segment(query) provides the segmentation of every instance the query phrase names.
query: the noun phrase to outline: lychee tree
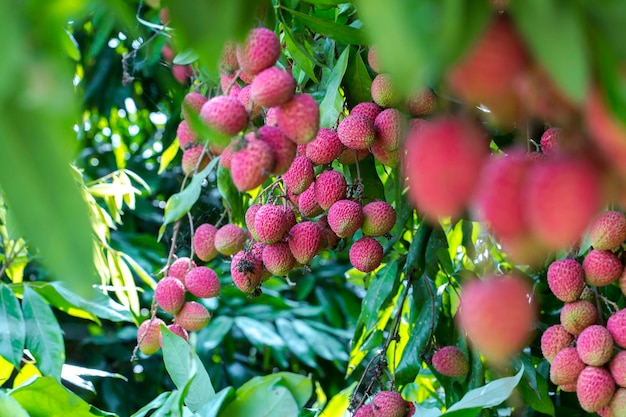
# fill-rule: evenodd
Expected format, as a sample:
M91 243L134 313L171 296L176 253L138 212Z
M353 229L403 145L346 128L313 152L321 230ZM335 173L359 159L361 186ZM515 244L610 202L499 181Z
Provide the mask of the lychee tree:
M67 279L79 293L47 294L45 285L22 283L21 268L30 260L21 240L3 232L3 326L0 355L21 373L24 347L32 353L39 379L10 376L14 389L2 391L2 411L42 416L32 393L53 397L65 414L80 412L67 407L74 397L58 383L64 360L61 332L49 307L134 322L130 363L164 367L171 380L155 399L133 415L324 415L391 416L498 413L624 415L623 350L626 346L623 191L625 159L621 35L618 29L626 20L620 1L563 3L553 0L469 2L333 1L186 1L140 4L130 20L123 5L111 6L121 17L122 33L112 37L115 20L102 11L81 27L73 20L67 38L46 39L43 29L33 34L50 54L62 40L68 55L79 62L77 85L108 38L110 48L120 47L119 82L141 96L152 68L166 69L169 84L149 84L166 90L140 138L127 141L108 127L118 170L85 184L85 170L74 173L93 214L90 228L63 164L69 159L50 147L29 145L40 133L28 117L51 121L46 127L61 138L68 125L43 98L32 97L33 108L20 103L0 128L25 140L0 142L0 176L8 207L58 279L77 274L88 277L92 258L105 292L111 289L124 312L121 318L109 312L120 307L104 295L108 308L90 311L88 283ZM162 220L150 236L164 250L145 271L139 260L113 245L109 231L121 222L123 202L133 209L137 183L148 192L160 174L172 180L162 196ZM158 154L159 173L147 169L142 178L124 166L129 154L139 149L139 143L158 143L144 158ZM43 233L42 215L24 195L44 198L59 217L53 228ZM65 192L51 193L41 169L50 156L52 178ZM6 33L19 33L29 10L18 10ZM136 106L126 131L138 137ZM33 62L40 58L63 73L55 58L33 54ZM104 72L90 80L105 94ZM75 130L86 136L91 122L81 121ZM71 42L84 36L93 41L88 48ZM102 415L81 401L83 415ZM42 74L25 72L19 76L37 82ZM47 334L54 348L49 353L41 345ZM85 98L97 100L94 88L85 87ZM50 9L50 24L64 21ZM95 232L97 245L89 244L89 229ZM28 172L22 179L10 177L21 169ZM24 170L17 161L36 161ZM68 267L69 254L81 261ZM130 49L120 42L133 37ZM14 63L6 73L16 75Z

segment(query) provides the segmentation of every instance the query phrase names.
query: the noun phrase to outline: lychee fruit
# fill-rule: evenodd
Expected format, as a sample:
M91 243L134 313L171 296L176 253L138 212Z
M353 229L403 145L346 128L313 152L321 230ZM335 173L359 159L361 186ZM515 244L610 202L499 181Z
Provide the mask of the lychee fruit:
M184 175L191 175L202 170L207 166L210 161L206 152L203 145L197 145L186 149L183 153L181 164Z
M561 135L561 129L554 127L546 130L542 135L540 139L541 149L544 154L550 154L557 153L559 148L559 144Z
M379 113L374 122L375 132L376 136L375 140L386 149L391 150L395 150L399 148L407 130L407 123L404 117L400 111L393 108L388 108Z
M349 148L345 148L337 158L340 164L345 165L350 165L355 164L357 160L360 161L367 157L370 153L368 149L356 150Z
M626 387L626 351L622 350L618 351L609 364L609 369L613 377L617 384L621 387Z
M394 208L388 203L384 201L374 201L367 204L362 208L363 216L363 222L361 227L364 235L371 236L382 236L388 233L393 227L396 220L396 213Z
M602 366L610 360L613 352L613 339L610 333L604 326L598 325L591 325L582 331L576 340L576 348L580 358L586 365L595 366Z
M580 300L564 304L560 314L560 321L564 328L572 335L577 336L586 328L596 323L598 318L598 312L595 306L591 302L584 300Z
M549 287L553 294L560 300L566 302L572 302L577 300L580 296L584 288L585 282L585 276L583 267L576 259L563 259L552 262L548 268L547 275L547 279Z
M307 144L305 152L306 157L310 159L313 164L318 165L329 164L339 156L343 150L344 146L339 139L337 132L331 129L322 127L319 130L315 139Z
M359 409L358 408L353 416L354 417L376 417L374 413L374 408L372 404L371 403L369 404L363 404Z
M432 90L426 87L416 92L411 94L410 94L405 103L406 111L412 116L425 116L430 114L436 109L436 98Z
M374 102L381 107L385 108L392 107L396 107L401 103L401 99L399 95L395 90L390 75L386 74L378 74L373 80L371 86L371 95Z
M547 328L542 334L540 343L541 345L541 350L543 355L550 364L558 352L571 345L575 338L571 334L567 332L563 326L558 323Z
M576 392L581 408L589 413L598 411L610 402L615 390L615 382L607 369L598 367L588 366L583 369L578 377Z
M206 298L217 297L220 292L220 281L214 270L205 266L198 266L187 273L185 280L185 286L188 291L195 296L201 298Z
M274 65L279 57L281 52L280 42L278 36L272 31L266 28L261 27L253 29L248 33L244 45L237 45L236 54L239 65L243 72L251 75L255 75L265 69Z
M349 253L349 258L352 265L358 270L366 273L374 271L381 264L383 256L383 249L380 243L372 237L366 236L355 241L350 248Z
M282 105L289 101L293 96L295 92L296 82L292 75L280 68L275 66L266 69L257 74L251 85L251 90L250 95L253 102L264 107L273 107Z
M259 239L258 235L254 227L254 222L257 212L263 204L254 204L249 207L246 211L244 219L245 219L246 226L248 230L254 239L258 241Z
M328 223L330 227L339 237L343 238L351 236L360 228L363 222L363 214L361 205L354 201L345 199L335 202L328 211Z
M608 318L607 323L607 328L613 337L614 340L617 345L622 348L626 348L626 309L623 309L616 312Z
M188 65L181 65L173 64L171 69L173 77L181 84L186 84L192 76L193 72L192 68Z
M599 413L603 410L601 409L596 412L602 417L626 417L626 389L622 388L618 388L615 392L609 404L609 408L607 413L603 415Z
M324 211L320 206L317 200L315 190L315 183L311 183L308 189L301 193L298 199L298 208L301 215L308 218L312 218L317 216L323 213Z
M199 93L195 92L188 92L185 96L181 105L181 110L184 118L189 120L190 114L198 115L202 107L208 100L205 96Z
M353 115L349 115L340 122L337 128L338 137L342 144L349 148L360 150L369 148L376 138L376 134L374 125L370 120L363 116Z
M380 391L373 397L372 402L375 417L405 417L408 410L407 402L402 398L401 393L389 391Z
M479 351L489 360L495 363L503 363L523 349L531 338L537 316L536 307L528 298L532 291L528 283L523 279L517 276L494 276L483 280L473 280L464 285L461 296L460 305L457 318L459 324Z
M268 143L260 140L251 138L247 136L245 140L245 144L243 148L233 154L231 162L231 172L233 183L240 192L251 190L259 186L268 178L274 167L275 162L271 147Z
M188 333L184 328L179 325L175 324L169 324L171 325L167 325L167 329L171 331L173 333L184 339L186 341L188 341ZM163 344L162 337L162 332L160 332L159 335L159 345L161 348Z
M251 85L247 85L240 89L236 96L237 100L242 104L248 113L250 119L254 119L259 116L262 112L263 106L258 103L252 99L251 92Z
M215 246L215 236L217 229L213 224L205 223L196 228L193 238L194 251L197 257L203 261L208 262L217 256L218 252Z
M275 162L272 174L277 175L284 174L291 166L293 161L296 156L296 145L284 135L278 127L272 126L262 126L257 130L258 139L265 142L270 146Z
M488 153L488 145L482 131L472 123L451 117L446 117L433 122L422 130L409 134L405 144L406 152L403 163L404 173L408 178L409 188L408 193L411 200L427 218L437 221L438 217L457 216L462 212L475 190L481 168Z
M565 385L575 383L580 373L585 367L585 365L580 358L576 349L572 347L566 347L556 354L550 366L550 380L557 385Z
M151 319L149 318L142 322L137 331L137 341L139 349L143 354L149 355L155 353L160 349L160 345L159 341L161 332L161 325L166 325L161 319L157 318Z
M254 256L252 252L241 251L233 256L230 269L232 278L235 285L244 293L251 293L260 285L263 268L262 260Z
M316 136L319 128L320 120L320 116L318 104L313 97L307 94L295 94L291 100L279 107L277 114L277 122L278 126L288 138L298 144L304 144L313 140Z
M606 250L601 250L593 249L588 252L583 261L582 265L584 270L586 284L593 286L605 286L617 281L622 274L624 268L620 260L613 252Z
M188 271L197 266L194 261L187 257L180 257L173 262L170 266L167 272L167 276L173 277L178 279L184 283L184 279Z
M233 136L246 128L248 121L248 114L246 109L240 101L233 97L224 95L214 97L207 101L201 108L200 115L204 122L216 131L227 136Z
M299 264L304 265L308 264L319 252L322 241L322 229L316 222L308 221L304 221L293 226L289 232L289 237L288 241L289 247L294 257Z
M216 250L223 255L232 255L240 251L244 248L245 242L247 238L246 232L242 228L237 225L228 223L219 228L215 235L214 242Z
M262 258L263 264L268 271L273 275L278 276L286 276L296 265L296 261L290 249L288 243L283 241L267 245L263 248Z
M266 204L261 206L256 213L254 221L254 228L259 238L259 240L267 244L275 243L281 240L288 230L284 211L281 205L279 206L271 204Z
M367 60L370 67L374 72L379 73L381 72L381 67L377 49L375 46L370 46L369 50L368 51Z
M600 206L600 192L599 179L596 169L586 160L575 157L562 157L558 158L548 158L537 161L530 166L524 196L525 205L524 210L527 214L527 218L530 229L534 232L549 249L556 250L574 245L580 238L596 213Z
M277 116L279 108L277 107L272 107L267 109L265 117L265 125L268 126L277 126L278 124L277 120Z
M236 98L241 89L241 88L237 83L235 74L227 73L222 71L220 74L220 86L223 94Z
M592 247L599 250L611 250L620 246L626 239L626 217L623 213L616 211L605 211L596 217L590 228L589 235Z
M191 128L186 120L180 122L177 128L177 135L180 149L184 151L185 150L190 147L197 144L198 136Z
M174 316L174 323L180 326L187 331L197 331L207 326L210 320L211 316L208 310L202 305L194 301L188 301L183 306L181 310Z
M237 59L236 50L237 46L235 42L231 41L227 41L224 45L222 51L220 59L220 67L225 71L229 72L233 72L239 69L239 63Z
M350 115L360 115L365 117L369 119L373 123L378 115L383 109L374 102L362 102L353 107L354 108L350 111Z
M401 149L389 150L383 146L381 142L375 141L370 148L371 152L376 160L384 165L389 167L394 168L398 166L401 158Z
M182 307L185 301L185 287L179 279L172 277L165 277L157 283L155 291L155 299L160 308L171 314L176 314Z
M446 376L453 377L465 377L469 371L469 363L464 353L456 346L444 346L436 351L432 358L432 364L436 371Z
M321 250L330 249L334 249L337 245L340 239L332 230L328 225L327 216L325 215L320 217L317 221L318 225L322 228L322 245Z
M336 202L346 197L347 189L347 183L345 177L341 172L334 170L329 170L321 173L316 179L314 183L316 201L323 210L327 210Z
M282 176L283 183L288 190L297 195L302 193L309 188L315 177L313 163L306 156L296 156L289 169Z
M231 168L232 157L235 151L236 145L237 147L240 141L231 141L222 151L219 161L219 165L230 170Z

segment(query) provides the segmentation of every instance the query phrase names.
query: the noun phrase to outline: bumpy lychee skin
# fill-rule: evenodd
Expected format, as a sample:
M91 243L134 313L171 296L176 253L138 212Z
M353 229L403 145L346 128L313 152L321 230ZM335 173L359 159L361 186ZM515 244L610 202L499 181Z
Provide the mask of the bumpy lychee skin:
M395 90L390 76L387 74L379 74L372 80L371 90L372 100L378 105L383 108L396 107L400 104L400 98L398 94Z
M140 351L145 354L148 355L152 354L158 351L160 347L159 340L161 332L161 325L166 325L159 317L152 320L148 317L139 327L137 333L137 341Z
M309 188L315 177L313 163L306 156L297 156L293 161L290 168L282 176L283 183L290 191L297 195L302 193Z
M277 114L277 121L278 125L285 135L297 144L305 144L313 140L316 136L319 129L320 117L318 104L313 97L307 94L295 94L291 100L279 107Z
M456 346L444 346L435 353L432 358L432 364L436 371L443 375L451 377L465 377L469 371L469 363L464 353Z
M265 117L265 125L268 126L277 126L278 124L277 119L277 115L279 108L277 107L272 107L268 109L267 110Z
M165 277L158 282L155 291L155 298L158 305L165 311L171 314L176 314L182 307L185 301L185 287L181 281L173 277Z
M587 161L581 158L563 156L559 158L546 158L535 162L529 169L528 178L524 195L525 205L529 227L549 249L556 250L573 245L579 240L600 206L601 197L600 192L599 177L595 168Z
M246 233L242 228L234 224L226 224L220 228L216 233L214 243L217 251L224 255L232 255L243 249L247 238Z
M258 103L252 99L251 92L251 85L247 85L240 89L236 96L237 100L242 104L248 113L250 119L254 119L259 116L262 112L263 106Z
M188 271L197 266L194 261L187 257L180 257L173 262L168 269L167 276L173 277L178 279L184 283L184 279Z
M547 273L547 279L549 287L553 294L560 300L566 302L572 302L577 300L580 296L584 288L585 282L585 274L582 266L576 259L564 259L554 261L549 267Z
M251 84L251 99L256 103L264 107L273 107L282 105L291 99L295 92L296 82L292 75L278 67L271 67L259 72Z
M208 262L217 256L218 252L215 246L215 236L217 229L213 224L205 223L196 228L193 238L194 250L197 257L203 261Z
M598 317L598 312L595 306L590 302L586 300L579 300L570 303L566 303L563 307L560 314L560 321L564 328L571 334L575 336L579 335L584 329L592 325L596 324Z
M279 206L271 204L267 204L260 207L255 215L254 224L254 228L259 238L259 240L267 244L271 244L280 241L288 230L284 211L281 205Z
M231 173L233 182L239 191L246 191L251 190L259 186L268 178L274 167L275 161L271 148L266 142L256 139L251 139L246 136L246 143L244 147L233 154L231 162Z
M360 115L365 117L374 122L376 118L383 109L374 102L362 102L353 107L354 108L350 111L350 115Z
M202 107L208 100L205 96L199 93L195 92L188 92L185 96L181 105L181 110L185 119L189 119L190 114L198 115Z
M431 114L435 110L436 106L436 98L433 92L428 88L424 88L410 95L409 96L406 101L405 106L409 114L414 117L419 116L425 116Z
M197 134L193 131L186 120L184 120L177 126L177 135L179 143L180 150L186 150L187 148L197 144L197 140L198 138Z
M274 65L279 57L281 52L280 42L276 34L272 31L266 28L254 28L248 33L244 45L237 46L236 53L237 59L242 70L251 75L255 75L265 69Z
M373 404L369 403L371 404L366 404L362 405L359 409L358 408L353 416L354 417L375 417Z
M593 286L606 286L616 281L621 275L624 269L622 264L618 257L613 252L606 250L591 249L585 257L582 265L584 270L586 284Z
M618 311L609 317L607 321L607 328L613 337L616 344L620 347L626 349L626 308Z
M234 283L243 293L251 293L260 285L263 268L262 260L256 257L252 252L241 251L234 255L231 264L231 275Z
M302 216L309 218L313 218L323 213L324 211L320 206L317 200L315 190L315 183L311 183L308 189L303 192L299 197L298 202L298 208Z
M561 129L554 127L546 130L542 135L540 139L541 149L544 154L552 154L558 152L561 133Z
M288 242L289 247L294 257L299 264L304 265L308 264L318 253L320 249L322 241L322 228L315 222L309 221L305 221L297 224L290 229Z
M401 393L389 391L380 391L373 397L372 402L375 417L405 417L408 410L407 402L402 398Z
M316 165L329 164L339 156L344 148L344 146L339 139L337 132L331 129L322 127L319 130L315 139L307 144L305 152L306 157L310 159L312 163Z
M596 217L591 226L589 233L591 244L594 249L605 250L611 250L620 246L626 239L626 217L623 213L616 211L605 211Z
M618 388L615 392L609 404L608 409L604 415L600 412L608 406L606 406L602 409L596 412L602 417L622 417L626 416L626 389L622 388Z
M596 412L609 403L615 391L615 383L611 375L606 369L598 367L588 366L582 370L578 378L576 392L581 407L588 412Z
M175 324L171 324L167 326L167 329L182 338L186 341L188 341L188 333L184 328L179 325ZM162 340L162 333L160 333L159 336L159 344L161 348L163 343Z
M566 331L563 325L557 324L549 327L544 331L541 337L541 350L543 355L550 364L558 352L567 347L574 341L574 337Z
M372 237L366 236L355 241L350 248L349 257L351 264L358 270L366 273L374 271L381 264L383 256L383 249L380 243Z
M273 275L278 276L286 276L296 265L296 261L291 252L288 242L278 242L273 244L267 245L263 249L262 258L263 264L268 271Z
M175 315L174 320L175 323L188 331L198 331L207 326L210 320L211 316L208 310L202 305L194 301L190 301L185 303L180 311Z
M315 196L319 205L323 210L327 210L336 202L346 197L347 187L347 182L344 175L340 172L335 170L329 170L321 173L315 181Z
M184 175L191 175L205 168L209 164L209 159L202 145L198 145L187 148L183 153L181 164Z
M572 347L566 347L556 354L550 366L550 379L554 384L561 385L565 385L575 383L580 373L586 366L580 358L576 349Z
M388 203L384 201L374 201L365 205L362 210L363 214L363 222L361 227L364 235L371 236L382 236L389 232L394 226L396 219L396 213L394 208Z
M481 280L473 280L464 285L461 296L461 300L457 318L459 325L467 334L476 347L487 359L497 363L504 363L523 348L531 338L537 314L535 305L529 302L528 296L531 292L531 288L525 280L516 276L496 276Z
M380 143L380 145L389 150L395 150L399 148L407 129L407 124L405 118L399 110L391 108L382 111L375 119L374 124L376 136L375 141Z
M617 385L621 387L626 387L626 351L621 350L616 354L609 364L609 369Z
M451 117L445 117L430 124L420 131L409 134L405 144L406 151L403 162L404 173L408 178L410 199L429 219L436 220L440 217L459 215L471 198L479 178L480 169L488 153L488 147L482 131L472 123Z
M604 326L598 325L591 325L583 330L578 337L576 341L576 349L581 359L586 365L597 366L602 366L610 360L613 352L613 339L610 333Z
M286 172L290 168L293 161L296 156L296 145L284 135L278 127L272 126L261 126L257 132L258 139L267 143L271 148L275 163L272 172L275 175L280 175Z
M248 122L248 114L245 107L240 101L233 97L223 95L214 97L207 101L202 107L200 112L200 116L204 121L209 126L218 132L228 136L233 136L245 129Z
M203 266L198 266L187 273L185 280L185 286L188 291L195 296L201 298L206 298L217 297L220 292L220 281L217 275L213 269Z
M361 205L354 201L345 199L338 201L331 206L328 212L328 223L330 227L339 237L343 238L351 236L360 228L363 222L363 214Z
M245 214L245 222L249 232L256 241L260 240L256 231L254 227L254 222L257 212L263 204L255 204L250 206L247 210Z
M369 148L374 141L376 137L374 125L370 120L363 116L354 115L350 115L340 122L337 128L337 133L342 144L349 148L360 150Z

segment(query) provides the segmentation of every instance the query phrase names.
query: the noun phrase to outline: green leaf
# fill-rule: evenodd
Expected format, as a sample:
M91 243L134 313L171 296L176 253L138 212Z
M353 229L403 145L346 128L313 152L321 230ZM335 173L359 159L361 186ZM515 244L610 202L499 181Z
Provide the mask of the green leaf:
M413 271L415 271L415 275L419 277L423 273L425 265L425 256L426 246L433 229L428 223L422 221L416 234L411 241L407 255L407 258L405 266L405 274L409 274Z
M208 374L200 359L187 342L183 339L173 333L163 326L161 332L163 340L163 355L165 366L175 385L181 391L192 377L193 379L185 399L185 403L194 413L198 410L216 394Z
M219 345L223 339L231 330L235 320L229 316L222 315L211 320L206 328L199 333L199 337L203 351L207 351L213 349Z
M475 417L479 415L481 413L482 409L481 407L477 407L473 408L468 408L445 413L444 415L447 417Z
M24 409L15 399L8 395L4 392L0 391L0 415L4 416L17 417L29 417L28 413Z
M226 206L230 207L232 218L232 223L242 224L244 221L245 212L243 202L243 194L237 189L232 180L230 170L219 165L217 171L217 183L218 189L224 200Z
M355 51L350 57L344 80L344 84L346 89L346 95L348 98L348 102L350 109L359 103L372 101L371 92L371 88L372 80L359 51Z
M425 260L425 272L428 277L434 280L440 268L439 259L439 252L442 248L447 254L448 243L445 232L441 226L438 224L434 226L426 247Z
M320 126L322 127L333 128L343 110L344 100L339 89L347 67L350 50L348 46L342 53L338 59L332 71L328 80L326 93L320 105Z
M418 404L416 405L415 406L415 412L413 416L414 417L437 417L441 416L442 412L438 408L424 407L419 404Z
M239 328L250 342L252 344L258 348L262 348L264 346L268 346L279 349L284 347L284 341L269 324L255 320L251 318L243 316L236 316L234 322Z
M515 362L523 367L524 371L523 377L518 386L519 391L526 404L538 412L555 417L555 411L554 404L549 394L549 387L547 381L537 370L533 365L531 358L521 354Z
M66 36L61 38L63 41L63 48L66 54L73 60L79 63L81 58L81 53L77 42L72 33L66 30L65 31Z
M286 47L286 50L293 60L297 67L299 67L306 75L310 77L313 82L319 83L314 71L314 62L313 51L311 50L309 45L304 45L296 40L291 29L286 27L286 25L281 25L285 28L284 33L285 35L284 39ZM309 50L305 47L309 46Z
M369 332L379 319L379 314L383 309L383 305L389 301L397 293L400 283L400 279L397 260L388 264L380 271L373 278L362 302L361 312L359 316L358 323L363 323L365 327L365 333Z
M467 392L460 401L448 408L446 415L453 411L478 407L485 408L495 407L505 401L511 394L521 379L524 372L523 366L515 376L502 378L489 382L487 385Z
M0 355L17 368L19 368L23 353L26 338L24 317L17 298L11 289L4 284L0 284Z
M276 325L278 332L285 342L289 350L301 361L305 364L313 368L318 368L319 365L315 361L313 352L309 346L303 338L301 338L295 330L290 320L280 317L276 319Z
M221 409L223 408L233 400L235 396L235 389L229 386L221 390L206 403L204 405L200 410L198 410L197 414L203 417L217 417Z
M313 4L321 6L333 6L345 3L347 2L344 0L303 0L304 2Z
M368 41L364 32L360 29L358 29L328 20L322 19L281 6L285 10L292 14L295 17L300 20L314 32L315 32L339 42L354 45L367 45Z
M25 286L22 305L26 329L26 346L33 355L37 362L37 367L43 375L49 375L60 381L62 367L65 361L65 347L61 328L49 305L32 289L27 286Z
M377 200L385 200L384 186L378 175L376 168L376 162L374 156L371 154L355 164L350 165L350 170L352 174L352 178L357 178L357 163L358 165L364 191L363 193L366 199Z
M307 322L295 318L292 322L294 328L301 338L307 341L312 350L319 356L332 362L333 360L346 361L350 359L346 351L346 347L330 336L326 333L321 332L311 327Z
M161 407L166 403L168 399L172 394L172 392L163 392L157 397L149 403L133 414L132 413L131 417L144 417L148 415L152 410L157 409Z
M279 378L278 384L279 383L289 389L299 407L300 408L304 407L312 395L313 385L311 378L309 377L291 372L278 372L272 375L272 377Z
M237 396L219 416L242 416L277 417L292 417L298 415L298 405L289 388L284 385L282 378L271 375L263 377L256 377L241 386L237 391Z
M29 417L50 417L52 411L54 416L91 417L101 415L101 413L96 414L92 412L90 405L78 396L67 389L52 377L41 377L33 379L30 383L23 384L8 393L28 412Z
M565 7L559 2L551 0L529 0L519 4L511 4L511 12L517 26L532 52L562 90L572 100L577 103L581 103L585 98L588 90L591 73L589 56L590 52L585 36L585 27L577 8L572 6Z
M173 64L180 65L185 65L193 63L198 60L198 55L195 51L191 50L187 50L179 53L174 57Z

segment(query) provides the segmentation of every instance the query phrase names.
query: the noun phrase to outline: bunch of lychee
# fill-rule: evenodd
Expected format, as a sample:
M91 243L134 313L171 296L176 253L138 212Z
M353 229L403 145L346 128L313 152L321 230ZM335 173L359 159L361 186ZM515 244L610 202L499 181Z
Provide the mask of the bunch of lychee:
M369 403L361 405L354 413L352 417L412 417L415 412L415 408L412 403L403 399L400 393L393 391L380 391L374 395Z
M582 263L573 258L559 259L550 264L547 274L548 285L555 297L564 302L560 317L560 322L546 329L541 338L541 351L550 365L550 380L564 391L576 393L581 406L586 412L596 412L604 416L620 416L626 414L626 349L626 315L626 309L615 311L610 310L612 304L603 299L596 289L617 284L626 295L624 267L620 258L623 244L626 239L626 216L619 211L606 211L597 216L589 230L589 237L592 247L583 258Z

